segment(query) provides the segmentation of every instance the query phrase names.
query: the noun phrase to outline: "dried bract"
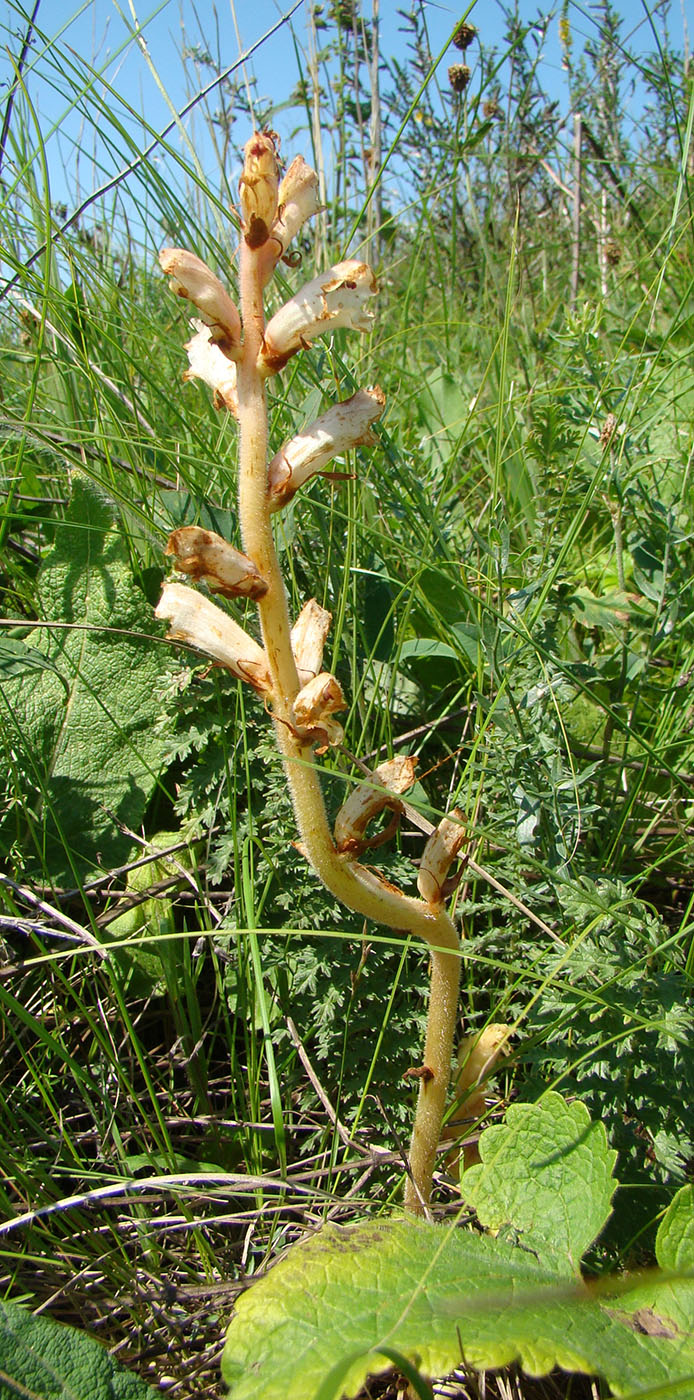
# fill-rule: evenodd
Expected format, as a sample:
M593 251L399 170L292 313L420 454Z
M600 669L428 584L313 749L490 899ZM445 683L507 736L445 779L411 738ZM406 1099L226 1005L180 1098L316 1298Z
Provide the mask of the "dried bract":
M257 249L263 246L267 240L277 213L279 178L277 156L277 136L269 131L264 133L255 133L244 147L244 165L239 185L244 239L250 248Z
M213 342L209 328L202 321L194 320L192 324L197 332L185 346L189 362L189 369L183 373L184 382L196 378L202 380L213 390L215 408L226 407L234 416L238 418L237 372L235 363L227 357L219 346Z
M337 404L295 437L270 461L268 474L271 511L277 510L286 503L309 478L318 473L335 457L359 445L374 445L378 440L371 432L371 425L382 415L385 405L385 397L378 385L366 390L359 390L347 400Z
M256 599L262 597L267 591L267 584L261 577L255 565L249 558L218 535L197 526L190 526L177 529L170 535L165 552L166 556L174 556L176 568L196 580L203 580L211 590L227 597L246 596Z
M227 613L192 588L176 583L166 583L155 612L155 617L171 622L168 639L189 644L226 667L238 678L247 681L259 692L268 692L271 688L270 676L264 651Z
M367 304L377 289L373 272L368 265L354 260L347 260L336 265L307 284L278 311L268 324L258 364L259 372L269 375L281 369L290 357L316 337L340 327L369 331L374 315Z
M184 249L164 248L158 256L163 270L171 279L171 288L177 295L190 301L196 306L204 321L212 330L212 339L224 348L228 355L237 358L240 351L241 323L237 308L221 282L200 258Z
M360 784L354 789L337 815L334 829L335 843L340 853L358 853L368 844L364 839L367 826L376 815L387 808L397 812L402 811L402 805L398 800L398 795L408 790L414 784L416 762L410 755L387 760L375 769L371 779Z

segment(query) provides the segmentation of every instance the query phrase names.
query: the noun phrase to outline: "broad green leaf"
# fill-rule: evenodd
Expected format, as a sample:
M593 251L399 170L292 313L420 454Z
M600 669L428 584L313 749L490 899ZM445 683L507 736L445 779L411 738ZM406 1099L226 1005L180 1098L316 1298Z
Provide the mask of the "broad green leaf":
M72 885L76 877L125 861L132 843L119 824L137 830L161 768L163 744L154 731L160 678L171 662L152 621L151 609L134 580L125 542L115 523L113 511L86 478L73 479L71 501L52 548L41 568L38 581L39 614L46 627L36 629L30 641L47 665L59 669L61 680L47 668L23 680L8 679L0 688L2 722L8 750L24 784L34 847L55 880Z
M482 1225L495 1233L510 1231L518 1236L521 1244L542 1254L553 1252L559 1269L577 1273L582 1256L606 1224L616 1184L612 1176L617 1153L609 1148L604 1125L591 1122L587 1109L579 1100L568 1105L557 1092L547 1092L538 1104L512 1104L503 1123L486 1129L480 1140L481 1164L467 1169L460 1184L463 1197L474 1208Z
M154 1400L156 1392L143 1381L117 1364L101 1344L77 1329L56 1323L42 1316L35 1316L27 1309L11 1302L0 1302L0 1400L136 1400Z
M336 1400L357 1395L367 1376L387 1370L387 1353L399 1352L427 1378L446 1375L464 1360L471 1368L488 1369L519 1361L526 1373L540 1377L557 1365L569 1371L603 1374L617 1396L694 1375L694 1340L668 1323L655 1336L660 1319L657 1284L650 1287L655 1299L651 1334L644 1332L626 1311L622 1288L615 1299L596 1295L578 1278L571 1280L524 1249L461 1229L411 1220L388 1220L346 1228L328 1227L300 1244L240 1299L228 1335L221 1369L233 1400Z

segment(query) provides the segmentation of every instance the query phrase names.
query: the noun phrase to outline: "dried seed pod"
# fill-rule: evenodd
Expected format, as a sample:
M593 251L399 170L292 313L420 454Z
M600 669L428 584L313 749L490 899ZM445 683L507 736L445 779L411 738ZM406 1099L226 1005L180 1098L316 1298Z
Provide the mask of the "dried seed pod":
M310 599L304 606L291 631L291 642L300 682L303 687L320 673L324 646L333 615L321 607L315 599Z
M453 45L464 53L476 37L478 32L476 27L465 22L462 22L455 31L452 40Z
M283 506L308 479L319 472L335 457L359 445L374 445L378 439L371 433L371 425L382 415L385 405L385 396L378 386L365 390L359 390L348 399L335 405L306 428L282 448L270 462L268 472L270 510L274 511Z
M358 853L371 844L365 838L366 828L373 817L387 808L397 813L401 812L403 806L398 800L398 795L408 790L414 784L416 761L410 756L401 756L385 761L376 768L370 779L356 786L339 812L335 822L334 832L336 847L340 853Z
M303 157L299 155L293 160L279 186L278 199L278 214L272 226L271 233L280 245L281 255L285 253L290 243L305 222L319 210L320 206L318 198L318 177L315 171L309 167Z
M448 76L451 87L456 93L461 93L466 89L470 81L471 71L467 65L463 64L453 64L448 69Z
M238 402L236 365L211 338L211 332L205 323L195 319L192 323L197 332L185 345L190 367L183 373L184 382L196 378L203 380L213 391L215 408L225 407L238 418Z
M222 346L228 355L236 359L240 351L241 323L237 308L221 282L200 258L186 250L174 248L164 248L158 256L162 269L171 279L171 288L177 295L190 301L197 307L205 324L212 329L212 341Z
M451 864L458 854L467 837L466 827L462 824L463 814L457 811L452 814L460 819L452 822L449 817L444 817L426 843L418 872L417 884L420 895L432 907L440 906L445 896L445 884Z
M275 314L267 325L258 364L261 373L268 375L279 371L296 352L308 345L313 338L342 326L363 331L369 330L374 316L366 302L377 290L373 271L367 264L352 260L346 260L334 266L308 283Z
M177 528L169 537L165 552L166 556L174 556L176 568L196 580L202 579L212 591L219 593L226 597L247 596L256 599L262 597L267 591L267 584L260 575L253 561L218 535L197 526Z
M307 681L293 702L293 711L297 729L324 740L326 744L335 746L343 740L343 728L333 717L336 712L345 708L346 704L340 684L334 676L325 671Z
M273 131L254 133L244 148L244 165L239 185L244 237L247 244L251 249L258 249L266 243L277 213L279 175L277 157L278 138Z
M175 583L165 583L155 616L171 623L168 639L187 643L219 662L239 678L248 682L261 693L271 691L271 682L266 657L261 647L224 611L195 590L184 585Z

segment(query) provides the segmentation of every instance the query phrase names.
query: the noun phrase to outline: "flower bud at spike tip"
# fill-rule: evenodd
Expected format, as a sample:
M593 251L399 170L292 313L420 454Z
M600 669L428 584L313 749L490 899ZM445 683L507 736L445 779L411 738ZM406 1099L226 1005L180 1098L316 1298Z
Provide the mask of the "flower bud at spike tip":
M289 244L306 221L316 213L320 207L318 197L318 175L307 164L302 156L297 156L292 162L280 184L278 195L278 216L272 227L271 233L281 246L281 254L285 253Z
M306 480L318 473L335 457L359 445L374 446L377 440L370 430L371 425L382 415L385 405L385 397L378 385L368 390L359 390L347 400L337 404L290 441L270 462L268 472L271 511L277 510L289 500Z
M353 791L337 815L334 830L335 842L339 853L357 853L369 843L364 839L367 826L374 816L387 808L400 812L403 805L397 800L398 795L408 790L414 784L416 762L410 755L387 760L375 769L371 779L359 784Z
M291 644L297 667L300 682L303 687L321 671L323 651L331 620L331 614L320 606L316 599L310 599L304 606L291 631Z
M264 651L230 616L204 596L193 589L177 583L166 583L155 612L157 618L172 623L167 639L187 643L224 665L240 679L247 681L259 692L268 692L271 687L269 672Z
M462 814L455 811L454 816L460 816L461 820L453 821L444 817L425 845L418 873L417 884L420 895L432 907L440 906L445 896L445 883L451 865L467 838L467 831L462 822Z
M308 283L273 316L266 329L263 347L259 359L259 370L267 376L281 369L292 355L316 337L340 327L369 331L374 316L367 303L377 290L373 271L368 265L354 260L347 260L334 266Z
M239 409L236 383L237 379L235 363L227 357L219 346L213 343L210 330L203 321L195 320L191 323L197 332L185 346L189 362L189 369L183 373L184 382L196 378L203 380L213 391L215 408L225 407L237 418Z
M264 133L255 133L244 147L244 166L240 181L240 196L244 238L248 246L254 250L260 248L266 243L277 213L278 191L277 136L269 131Z
M196 580L202 579L212 591L219 593L226 597L247 596L256 599L267 593L267 586L252 561L217 534L195 526L187 526L174 531L169 537L165 554L174 556L176 568Z
M241 322L238 310L223 285L202 260L192 253L182 249L165 248L158 254L162 269L171 279L171 288L179 296L191 301L201 313L204 323L212 329L212 339L219 344L234 358L240 351Z

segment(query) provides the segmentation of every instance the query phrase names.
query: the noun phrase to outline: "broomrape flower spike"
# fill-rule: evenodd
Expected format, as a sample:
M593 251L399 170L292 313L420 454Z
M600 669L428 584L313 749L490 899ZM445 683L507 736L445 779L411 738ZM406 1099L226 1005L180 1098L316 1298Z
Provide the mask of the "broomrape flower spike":
M294 236L317 209L317 177L299 156L280 183L276 136L268 131L254 134L246 145L240 186L241 234L239 249L240 317L230 296L200 260L182 250L165 250L161 260L176 293L190 299L200 314L187 348L189 363L184 379L199 378L211 388L217 406L225 405L237 419L239 435L239 516L242 552L213 533L191 525L174 531L166 548L181 573L230 599L240 593L256 602L261 640L256 640L198 589L178 582L166 583L155 615L170 622L169 636L203 652L257 689L272 720L299 828L299 847L328 891L352 910L392 929L417 934L429 947L431 971L430 1005L423 1057L428 1073L420 1077L405 1196L406 1208L421 1215L427 1208L451 1073L460 970L459 935L444 906L446 873L459 847L459 822L454 837L434 835L425 852L422 897L411 896L359 861L360 853L394 831L403 805L399 797L414 783L415 760L405 756L389 760L357 785L339 813L333 835L325 808L316 756L343 736L335 714L346 706L339 680L323 668L323 651L331 618L314 598L306 602L293 626L274 541L272 517L301 487L337 457L360 444L374 445L371 428L386 403L380 388L362 389L329 410L273 455L269 452L266 380L317 337L340 326L368 332L374 319L370 304L377 287L371 269L364 262L346 260L311 280L266 323L263 290ZM393 814L387 830L369 839L366 827L383 810Z

